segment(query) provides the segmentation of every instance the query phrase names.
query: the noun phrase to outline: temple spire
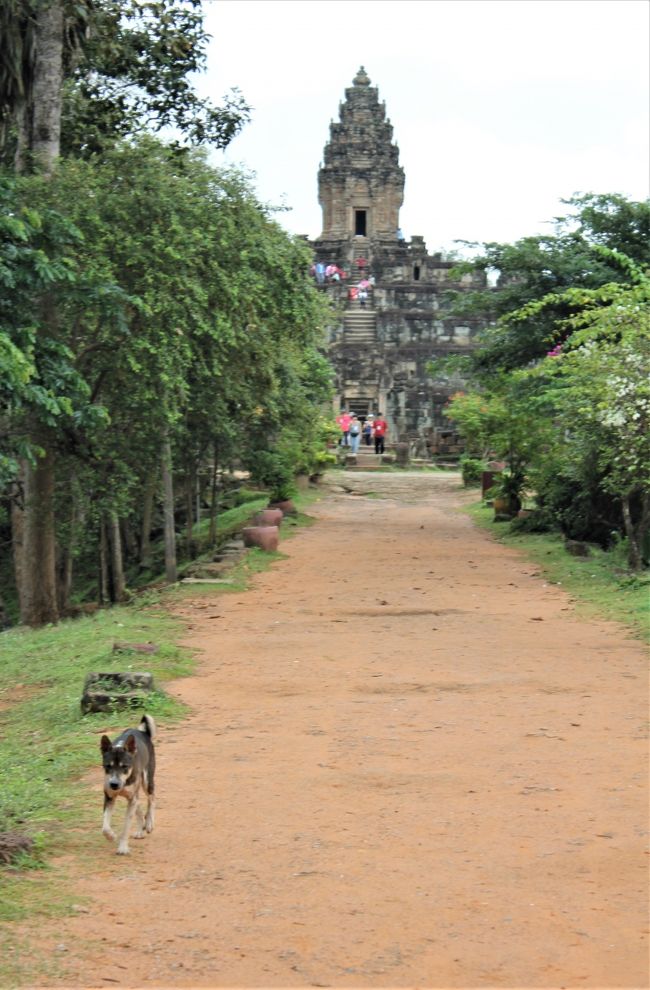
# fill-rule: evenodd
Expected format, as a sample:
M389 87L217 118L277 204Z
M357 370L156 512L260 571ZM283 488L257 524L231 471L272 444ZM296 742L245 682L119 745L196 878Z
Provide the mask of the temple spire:
M399 149L392 139L392 126L386 116L385 105L379 101L377 88L373 86L365 69L362 65L353 80L353 85L345 89L345 101L339 106L339 121L330 125L330 138L324 150L323 163L318 175L319 201L323 210L323 231L319 240L351 239L358 237L396 239L399 226L399 211L403 200L404 172L399 163Z

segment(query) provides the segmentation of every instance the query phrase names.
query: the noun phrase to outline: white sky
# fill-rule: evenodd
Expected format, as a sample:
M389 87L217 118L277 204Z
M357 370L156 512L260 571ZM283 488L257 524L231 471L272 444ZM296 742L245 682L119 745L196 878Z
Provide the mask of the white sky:
M324 0L205 0L206 28L212 36L206 73L197 80L199 91L218 102L229 89L237 86L254 109L251 122L225 152L214 152L214 163L237 163L255 175L254 186L262 202L291 208L276 217L289 232L317 237L321 231L321 212L317 199L317 175L331 120L338 120L338 107L361 64L385 103L406 176L405 198L400 217L405 237L422 234L430 251L454 248L453 240L506 241L551 230L547 221L568 211L559 201L577 192L617 192L637 201L649 196L649 4L642 0Z

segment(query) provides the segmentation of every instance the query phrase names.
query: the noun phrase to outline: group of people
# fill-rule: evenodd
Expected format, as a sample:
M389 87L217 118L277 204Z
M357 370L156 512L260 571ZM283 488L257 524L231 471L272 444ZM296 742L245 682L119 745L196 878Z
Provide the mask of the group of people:
M354 412L342 411L336 420L341 431L340 446L349 448L353 454L357 454L362 439L366 446L370 447L374 441L375 454L383 454L385 450L385 438L389 427L379 411L376 415L371 413L360 419Z
M311 269L311 274L315 277L317 284L322 285L329 283L344 281L347 277L346 272L334 264L326 264L322 262L316 262Z
M318 285L341 282L347 279L346 272L334 264L326 264L322 262L317 262L311 266L311 273ZM350 300L358 300L361 306L364 308L369 297L369 292L375 285L374 275L366 276L362 269L362 276L358 283L349 287L348 296ZM365 259L358 259L366 266Z

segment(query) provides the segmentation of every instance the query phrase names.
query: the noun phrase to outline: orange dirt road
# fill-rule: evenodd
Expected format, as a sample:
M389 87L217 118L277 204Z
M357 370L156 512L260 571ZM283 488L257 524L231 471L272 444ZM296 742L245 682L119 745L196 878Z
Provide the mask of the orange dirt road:
M578 618L567 594L538 575L536 566L494 541L456 510L465 498L454 475L348 474L339 477L351 491L335 490L310 510L318 523L280 545L284 555L243 594L201 597L178 608L190 625L184 642L201 656L197 674L170 687L193 711L184 724L158 732L158 820L153 835L120 858L101 836L98 810L95 872L78 880L79 897L91 898L91 909L57 926L69 970L66 987L647 987L648 684L645 649L616 624Z

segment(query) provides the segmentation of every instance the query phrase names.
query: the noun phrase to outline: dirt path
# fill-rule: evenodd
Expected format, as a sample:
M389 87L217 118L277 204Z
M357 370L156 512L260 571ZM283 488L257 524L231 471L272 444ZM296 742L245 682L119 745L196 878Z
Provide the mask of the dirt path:
M644 649L614 624L577 619L566 593L535 575L536 568L476 529L453 508L461 498L450 476L347 475L350 485L393 495L383 500L336 493L313 507L318 524L281 545L287 557L256 578L252 591L182 606L190 625L186 642L203 656L198 674L172 687L195 712L182 726L160 732L158 821L153 836L119 859L97 832L96 872L79 882L79 894L92 898L94 909L65 922L57 937L79 954L73 986L638 987L647 986L647 863L644 857L648 828L647 681Z

